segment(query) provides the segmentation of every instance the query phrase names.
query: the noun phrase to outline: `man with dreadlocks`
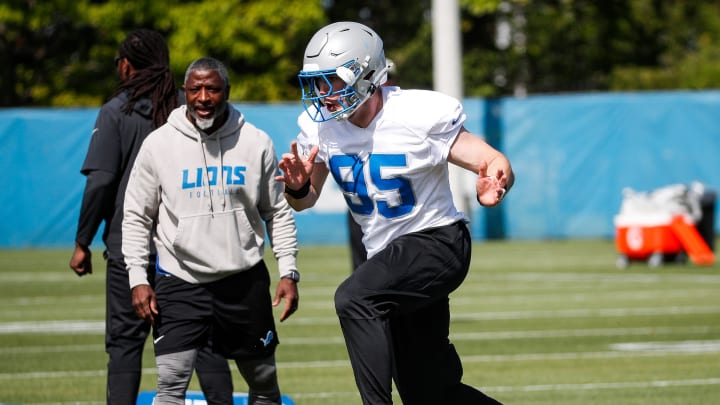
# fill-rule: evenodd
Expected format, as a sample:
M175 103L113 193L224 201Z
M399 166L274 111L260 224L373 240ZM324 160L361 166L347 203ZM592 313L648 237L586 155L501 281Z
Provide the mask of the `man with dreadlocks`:
M74 250L69 266L80 276L92 273L91 251L89 247L103 220L105 225L102 237L106 247L103 257L107 260L106 283L106 350L109 356L107 387L107 403L113 405L120 404L135 405L141 379L141 367L143 348L150 329L150 324L137 317L133 308L129 280L121 248L121 227L123 216L123 202L130 172L141 144L150 132L165 123L171 111L177 107L181 99L169 67L169 51L163 35L151 30L140 29L130 33L120 46L115 61L120 83L110 100L102 106L96 121L88 151L81 172L86 178ZM208 347L201 349L196 365L199 380L209 404L232 404L232 380L227 360L213 353ZM155 273L155 259L150 257L147 271L151 275Z

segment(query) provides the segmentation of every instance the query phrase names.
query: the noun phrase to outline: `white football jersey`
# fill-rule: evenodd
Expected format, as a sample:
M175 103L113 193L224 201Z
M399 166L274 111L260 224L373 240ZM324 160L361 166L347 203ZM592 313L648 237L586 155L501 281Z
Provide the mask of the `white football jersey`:
M403 90L397 87L382 87L384 102L383 108L367 128L360 128L346 121L313 122L304 111L297 120L301 131L298 137L299 152L306 156L314 145L320 146L316 162L324 162L337 183L354 218L363 229L363 242L370 257L387 246L392 240L402 235L467 219L454 205L450 187L447 155L466 118L462 105L458 100L438 92L419 90Z

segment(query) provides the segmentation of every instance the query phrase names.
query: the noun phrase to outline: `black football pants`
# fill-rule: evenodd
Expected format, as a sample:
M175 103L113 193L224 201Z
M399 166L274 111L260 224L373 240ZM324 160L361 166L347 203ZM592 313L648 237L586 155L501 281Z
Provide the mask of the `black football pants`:
M142 358L145 342L150 333L150 325L137 317L132 306L131 291L129 287L128 274L123 261L110 258L107 261L106 286L106 351L109 355L107 383L107 404L112 405L135 405L141 380ZM232 405L233 384L228 362L225 358L211 352L207 347L199 351L196 366L196 370L201 387L209 404ZM148 280L154 280L155 267L153 262L148 272Z
M335 295L335 304L358 388L365 405L386 405L392 403L392 380L394 379L404 405L438 405L497 404L498 402L471 387L461 383L463 371L460 359L448 338L450 318L448 295L462 283L468 271L471 254L471 243L468 229L464 223L459 223L405 235L397 239L358 268L338 288Z

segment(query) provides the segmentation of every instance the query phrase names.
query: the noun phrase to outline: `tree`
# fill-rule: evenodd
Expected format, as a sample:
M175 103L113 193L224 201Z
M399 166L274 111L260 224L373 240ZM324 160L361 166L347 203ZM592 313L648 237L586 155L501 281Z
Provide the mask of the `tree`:
M123 0L96 1L88 0L58 0L47 2L36 0L11 0L0 5L0 56L4 62L0 78L0 106L37 105L74 106L99 105L111 94L118 82L113 61L118 45L129 31L138 28L154 28L166 35L171 53L171 67L179 83L188 64L199 56L213 56L227 64L231 75L231 98L236 100L269 101L297 99L296 77L306 39L326 21L321 1L310 2L302 0L271 1L267 0L213 0L199 1L141 0L130 2Z
M357 1L343 0L336 0L331 2L326 11L329 21L354 21L362 23L373 29L382 37L386 56L390 58L395 62L400 84L404 87L423 88L432 88L432 42L430 22L430 0L396 0L391 2L380 0L365 1L360 8Z
M517 0L498 1L496 11L492 11L492 0L466 0L464 9L466 94L487 96L532 93L625 90L676 89L697 89L717 87L720 81L717 68L720 55L720 0L705 0L690 2L677 2L650 0ZM509 43L496 49L489 46L485 35L505 23L509 31Z
M174 70L181 71L195 58L208 55L216 57L226 63L231 73L231 98L235 100L254 101L273 101L296 100L300 97L297 74L301 67L303 52L307 41L318 27L326 23L325 15L320 3L303 0L274 1L262 0L249 1L235 0L219 0L221 1L187 2L171 8L166 17L158 21L158 26L167 27L171 32L169 44L173 51L172 56Z
M113 61L117 47L128 31L138 28L154 28L166 35L170 47L172 70L180 84L186 65L199 56L214 56L229 65L232 100L271 102L299 99L297 76L306 43L316 30L330 21L355 20L374 28L384 38L386 54L396 62L402 87L432 88L432 33L430 0L370 0L363 2L344 0L132 0L7 0L0 5L0 106L99 106L118 84ZM677 1L639 0L460 0L462 37L464 94L470 98L560 92L668 89L706 89L720 86L720 0Z
M86 93L85 97L81 96L85 84L96 83L99 78L98 74L104 65L93 51L95 44L102 41L98 30L88 23L81 11L83 3L72 1L62 1L46 2L30 0L11 0L0 5L0 58L3 62L0 75L0 106L33 105L47 105L65 89L76 89L77 104L82 104L95 99L95 95ZM112 63L112 53L107 58L109 67Z

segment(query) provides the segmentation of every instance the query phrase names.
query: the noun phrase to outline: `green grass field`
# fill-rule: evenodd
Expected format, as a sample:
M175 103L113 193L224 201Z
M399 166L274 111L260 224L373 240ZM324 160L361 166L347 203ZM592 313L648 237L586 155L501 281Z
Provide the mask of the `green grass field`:
M699 268L691 263L650 268L640 261L621 271L615 267L616 250L612 241L559 241L547 242L476 243L470 276L451 298L453 317L451 337L464 361L465 382L479 388L506 404L720 404L720 265ZM95 247L95 274L78 279L67 266L71 251L43 250L0 251L0 402L18 404L101 404L105 402L104 303L104 270L99 247ZM360 404L332 303L334 288L350 271L346 246L301 248L299 263L304 277L300 285L301 303L299 312L278 327L281 343L277 354L281 388L299 405ZM154 390L156 376L151 345L147 346L142 390ZM240 375L234 370L235 391L244 392L246 388ZM190 389L199 389L195 378ZM268 260L273 272L275 262Z

